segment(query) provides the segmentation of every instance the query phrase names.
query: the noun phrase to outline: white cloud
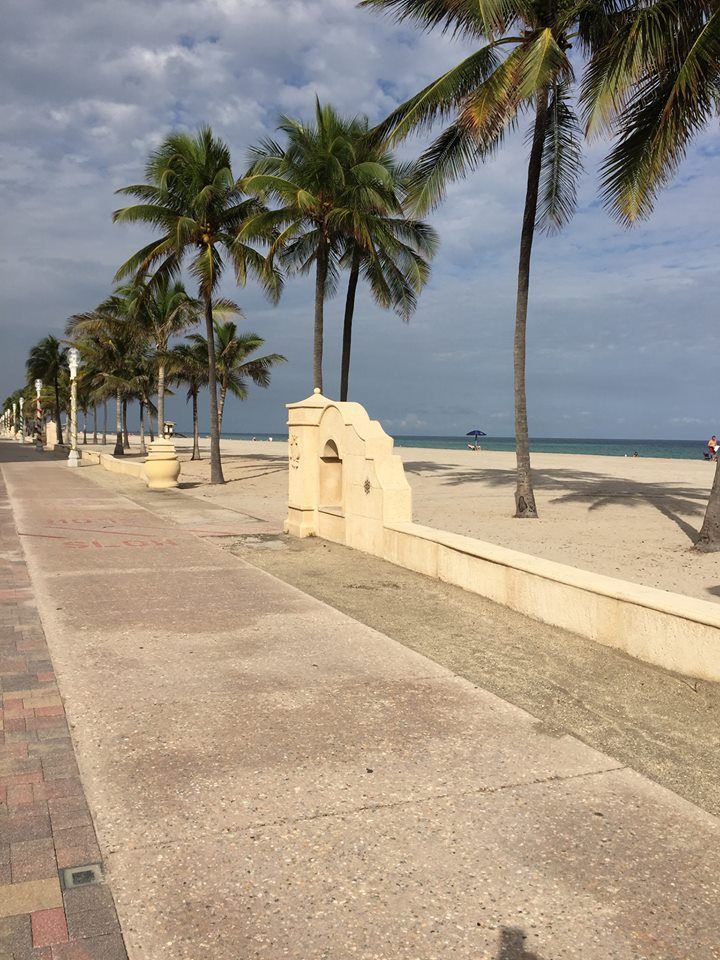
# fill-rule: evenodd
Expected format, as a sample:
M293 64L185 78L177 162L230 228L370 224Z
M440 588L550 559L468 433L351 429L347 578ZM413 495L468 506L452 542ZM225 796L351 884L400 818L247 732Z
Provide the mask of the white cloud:
M141 178L146 155L169 129L207 122L231 144L238 172L250 144L273 129L279 111L308 115L316 93L347 113L366 112L375 120L463 55L464 48L445 35L423 34L341 0L119 0L111 5L101 0L10 0L0 41L0 80L5 94L0 116L5 136L0 161L2 319L6 345L0 357L0 376L7 392L19 382L27 348L49 329L61 330L68 315L97 303L108 291L116 266L147 237L141 229L113 227L114 189ZM556 434L565 417L568 428L608 435L622 418L629 433L643 434L655 423L659 432L703 432L703 415L715 408L714 379L707 376L707 356L718 356L717 207L712 189L717 165L717 136L703 135L650 223L628 232L613 223L596 202L594 181L603 144L592 145L577 217L560 237L537 240L533 269L528 374L532 428L536 434ZM363 291L359 297L351 386L373 415L421 432L452 432L476 415L510 433L512 418L512 329L517 251L524 188L526 148L520 133L489 164L449 190L447 200L432 218L443 239L430 283L409 326L377 309ZM280 306L272 309L254 287L237 293L228 280L227 289L242 302L251 324L292 361L276 374L271 390L227 411L230 429L278 429L284 419L283 402L308 393L312 294L308 281L292 281ZM328 305L327 391L336 389L342 296ZM421 145L413 140L401 150L411 156ZM186 412L176 400L178 422Z

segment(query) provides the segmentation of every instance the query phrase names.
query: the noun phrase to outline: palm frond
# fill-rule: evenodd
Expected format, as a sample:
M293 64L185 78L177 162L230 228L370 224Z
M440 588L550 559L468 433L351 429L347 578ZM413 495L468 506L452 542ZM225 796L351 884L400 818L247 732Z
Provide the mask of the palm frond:
M545 233L558 232L570 219L576 209L578 180L582 172L582 132L579 121L571 106L571 94L568 84L558 84L553 89L548 108L546 132L542 158L542 169L538 209L537 227Z
M448 185L464 177L467 172L475 167L480 159L477 141L471 124L462 117L448 126L443 132L421 155L417 162L408 193L408 207L417 215L422 215L438 206L445 195Z
M361 0L359 6L377 9L388 13L398 22L410 21L427 30L437 27L454 35L475 38L503 33L514 23L518 15L518 9L530 8L531 4L516 0Z
M401 139L414 130L427 130L435 121L446 119L460 108L465 98L490 76L499 67L500 59L498 51L494 44L489 44L472 54L460 63L429 84L416 95L401 105L376 127L373 133L376 138L392 143Z
M716 112L720 88L720 8L699 26L695 20L676 35L676 46L635 85L617 119L620 136L602 168L602 196L613 215L626 224L649 216L658 193L674 176L691 140Z

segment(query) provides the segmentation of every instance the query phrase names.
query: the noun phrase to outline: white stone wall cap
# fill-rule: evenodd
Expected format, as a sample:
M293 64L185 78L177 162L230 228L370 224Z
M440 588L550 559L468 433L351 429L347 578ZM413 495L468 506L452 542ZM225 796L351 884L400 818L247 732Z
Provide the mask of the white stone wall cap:
M303 400L286 404L288 410L304 408L310 407L315 408L322 408L335 402L319 393L314 393Z
M488 542L439 530L410 522L398 523L385 523L385 529L432 542L464 554L613 599L629 602L647 608L720 629L720 607L712 602L686 596L588 571L517 551Z

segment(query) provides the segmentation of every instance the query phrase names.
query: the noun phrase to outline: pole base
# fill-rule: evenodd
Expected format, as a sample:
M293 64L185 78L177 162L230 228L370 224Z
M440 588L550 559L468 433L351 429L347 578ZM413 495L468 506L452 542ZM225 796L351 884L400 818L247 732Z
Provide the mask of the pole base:
M68 457L67 465L70 467L78 467L80 464L80 456L78 450L70 450Z

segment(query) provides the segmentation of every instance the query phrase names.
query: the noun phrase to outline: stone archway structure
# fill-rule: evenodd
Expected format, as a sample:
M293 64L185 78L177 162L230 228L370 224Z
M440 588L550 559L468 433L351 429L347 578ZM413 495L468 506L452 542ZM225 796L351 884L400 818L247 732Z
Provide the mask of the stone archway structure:
M289 451L289 499L286 532L299 537L317 536L380 556L384 554L384 528L387 523L410 523L412 513L411 492L400 457L393 453L393 440L383 430L379 422L370 419L364 408L358 403L332 401L317 392L305 400L288 405Z
M289 505L286 532L299 537L318 536L383 558L393 563L481 595L531 617L626 652L661 667L720 683L720 613L716 604L611 578L512 550L502 546L412 523L411 492L400 457L393 452L393 441L359 404L332 401L318 393L289 407Z

